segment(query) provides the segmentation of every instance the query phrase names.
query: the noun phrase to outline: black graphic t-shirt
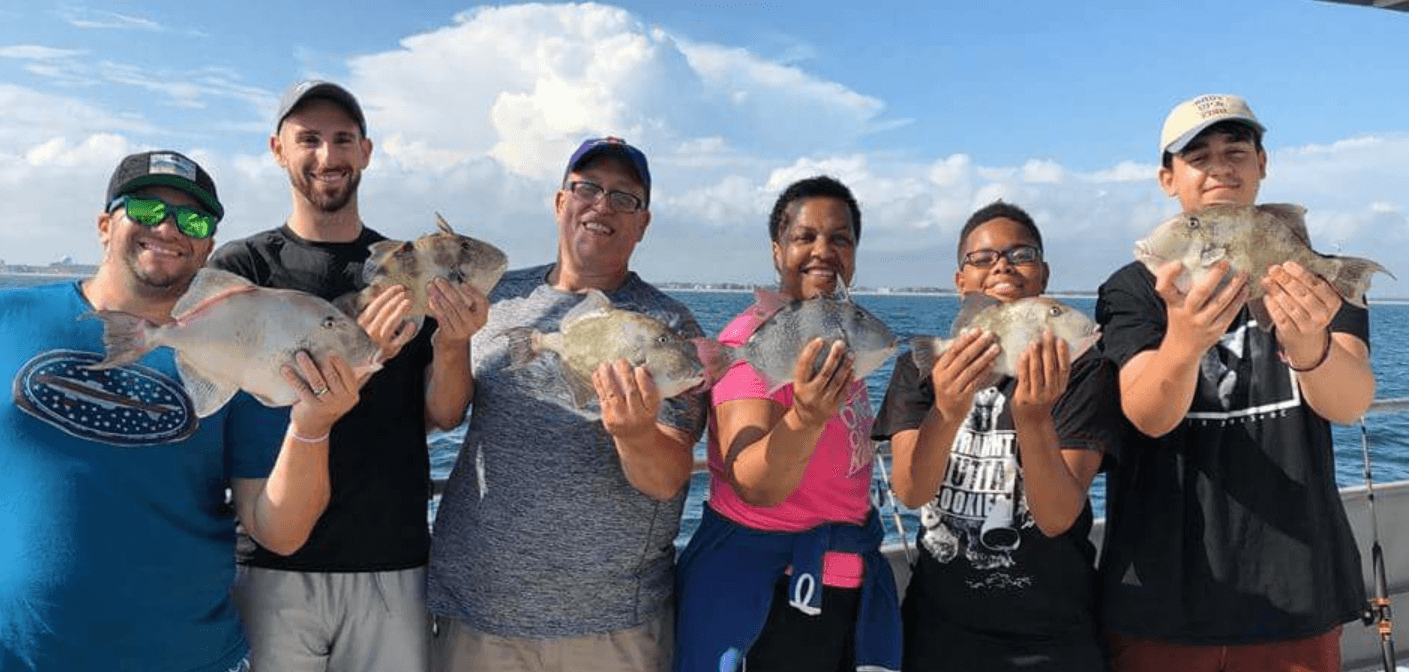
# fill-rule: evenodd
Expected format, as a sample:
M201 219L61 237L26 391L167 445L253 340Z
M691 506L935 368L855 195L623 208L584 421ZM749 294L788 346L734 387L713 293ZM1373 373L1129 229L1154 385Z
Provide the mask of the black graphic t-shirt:
M1260 330L1245 308L1223 337L1203 357L1192 407L1177 428L1157 440L1131 430L1117 475L1109 481L1108 516L1102 567L1106 627L1123 634L1198 645L1237 645L1317 635L1356 618L1365 601L1360 560L1337 489L1329 423L1307 406L1292 371L1278 359L1275 335ZM1118 365L1161 343L1166 327L1165 306L1155 291L1153 275L1138 263L1119 270L1101 287L1096 311L1106 355ZM1368 311L1345 303L1330 327L1368 342Z
M1094 636L1094 547L1088 539L1093 519L1089 502L1069 531L1050 539L1036 527L1028 507L1010 403L1017 380L1005 377L995 386L978 391L969 415L955 438L943 479L934 498L921 508L920 552L906 597L907 632L924 633L925 637L970 637L1029 642ZM1119 450L1120 423L1115 368L1092 350L1074 362L1068 389L1052 410L1061 448L1104 451L1109 466ZM934 386L927 372L921 375L908 351L899 356L872 435L882 441L899 432L918 428L934 401ZM930 641L936 648L949 644Z
M431 361L434 320L428 317L421 331L362 386L359 403L333 426L330 445L331 500L302 548L285 557L258 546L240 554L240 560L253 566L298 571L393 571L425 565L429 555L429 533L426 515L430 475L425 416L426 370ZM361 272L371 244L385 238L365 226L359 240L345 243L321 243L302 240L287 225L223 245L209 258L211 266L239 274L264 287L296 289L330 300L365 287Z

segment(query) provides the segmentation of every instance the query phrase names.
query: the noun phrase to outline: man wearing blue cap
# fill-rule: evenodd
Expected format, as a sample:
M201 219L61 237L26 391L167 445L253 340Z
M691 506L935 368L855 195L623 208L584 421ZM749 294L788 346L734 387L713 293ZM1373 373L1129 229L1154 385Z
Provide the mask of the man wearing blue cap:
M38 672L105 670L128 672L245 672L248 648L229 591L233 577L234 511L252 538L281 555L301 547L329 500L327 429L358 400L357 380L347 363L337 358L316 364L304 354L284 374L300 396L291 410L267 408L242 391L215 413L200 418L178 374L178 355L159 346L134 363L99 371L90 367L104 358L104 327L93 311L120 311L157 325L171 322L174 309L210 253L223 211L211 176L190 158L173 151L150 151L125 157L111 178L96 228L105 253L94 275L80 281L0 291L0 376L13 396L0 406L0 670Z
M650 174L645 155L622 139L604 138L585 141L572 156L554 202L558 233L557 262L508 272L491 295L489 322L471 341L474 393L470 426L436 518L427 591L437 630L432 645L432 669L447 672L518 670L662 671L669 668L671 654L674 545L692 463L691 450L704 428L705 410L702 393L661 400L648 371L621 361L597 369L592 382L601 405L601 419L588 419L555 401L570 394L553 357L540 357L523 366L511 366L509 328L526 327L544 333L557 331L563 316L584 300L585 290L601 290L617 308L643 312L689 338L704 335L688 309L630 272L628 262L650 223Z

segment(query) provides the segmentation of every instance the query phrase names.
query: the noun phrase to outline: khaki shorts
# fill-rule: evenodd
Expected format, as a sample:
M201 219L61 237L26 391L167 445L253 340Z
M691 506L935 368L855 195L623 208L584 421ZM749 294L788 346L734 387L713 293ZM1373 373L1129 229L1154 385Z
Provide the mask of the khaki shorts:
M425 567L385 572L360 572L338 573L300 572L240 566L233 591L250 647L250 672L425 672L429 665L429 618L425 606Z
M639 626L623 630L572 638L544 639L505 638L475 631L459 620L436 615L431 655L433 672L576 672L588 670L595 672L668 672L673 651L673 612L666 608Z

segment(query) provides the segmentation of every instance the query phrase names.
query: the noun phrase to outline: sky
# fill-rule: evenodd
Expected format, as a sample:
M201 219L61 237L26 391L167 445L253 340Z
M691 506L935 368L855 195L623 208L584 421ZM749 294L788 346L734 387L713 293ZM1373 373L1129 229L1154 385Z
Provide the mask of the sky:
M1305 205L1313 244L1321 252L1373 257L1404 279L1376 276L1371 298L1409 297L1409 88L1403 85L1409 14L1309 0L1089 0L1081 2L629 2L614 4L475 4L439 0L387 2L139 1L82 4L11 0L0 6L0 201L0 260L13 264L100 260L95 224L111 169L129 152L170 148L191 155L214 175L227 212L218 242L278 226L291 208L288 181L267 150L281 91L304 78L325 78L349 87L365 107L374 152L359 193L363 221L391 238L412 238L433 231L437 211L459 230L504 248L513 268L552 261L557 245L551 203L569 155L585 137L623 136L649 154L653 176L652 223L631 264L648 281L770 283L776 280L765 229L777 193L797 179L827 173L851 186L864 214L855 285L952 287L958 231L969 214L999 197L1028 209L1043 230L1053 290L1090 291L1131 257L1132 243L1179 208L1157 186L1159 126L1174 104L1203 93L1242 94L1268 129L1269 172L1260 198Z

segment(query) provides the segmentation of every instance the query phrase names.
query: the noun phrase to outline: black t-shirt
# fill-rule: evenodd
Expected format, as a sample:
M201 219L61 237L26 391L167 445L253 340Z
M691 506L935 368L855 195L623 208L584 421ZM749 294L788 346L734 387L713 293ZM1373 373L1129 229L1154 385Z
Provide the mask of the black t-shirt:
M994 646L995 657L1029 655L1034 644L1067 647L1073 638L1095 639L1095 550L1088 538L1093 520L1089 501L1069 531L1050 539L1035 525L1027 504L1010 402L1018 381L1008 377L976 394L972 409L955 438L944 477L934 498L921 507L920 551L906 595L907 634L907 659L915 659L910 650L919 645L939 653L979 640L1012 643L1012 647ZM1092 350L1074 362L1067 390L1054 407L1053 416L1062 448L1105 452L1107 467L1120 452L1121 427L1114 365ZM934 385L927 372L921 374L908 351L899 356L872 435L882 441L903 430L917 429L934 402ZM993 660L987 669L1005 668L1002 660Z
M426 439L425 404L426 369L431 359L430 337L435 322L428 318L420 333L362 387L359 403L333 426L330 447L331 500L302 549L285 557L258 546L240 554L240 561L253 566L300 571L391 571L422 566L427 562L429 547L427 504L429 489L429 458ZM285 226L225 244L212 255L208 265L239 274L261 286L296 289L330 300L363 287L362 268L371 244L385 238L365 226L358 240L346 243L320 243L303 240Z
M1365 601L1359 554L1337 488L1330 425L1307 406L1291 370L1278 359L1275 336L1258 328L1245 308L1216 346L1203 355L1193 404L1177 428L1156 440L1131 429L1116 477L1108 480L1108 516L1102 567L1106 627L1123 634L1198 645L1235 645L1300 638L1322 633L1356 618ZM1166 308L1154 289L1154 278L1141 264L1133 263L1116 272L1100 289L1096 316L1103 329L1102 348L1118 366L1161 343L1166 326ZM1345 303L1332 322L1332 330L1352 334L1368 343L1368 311Z

